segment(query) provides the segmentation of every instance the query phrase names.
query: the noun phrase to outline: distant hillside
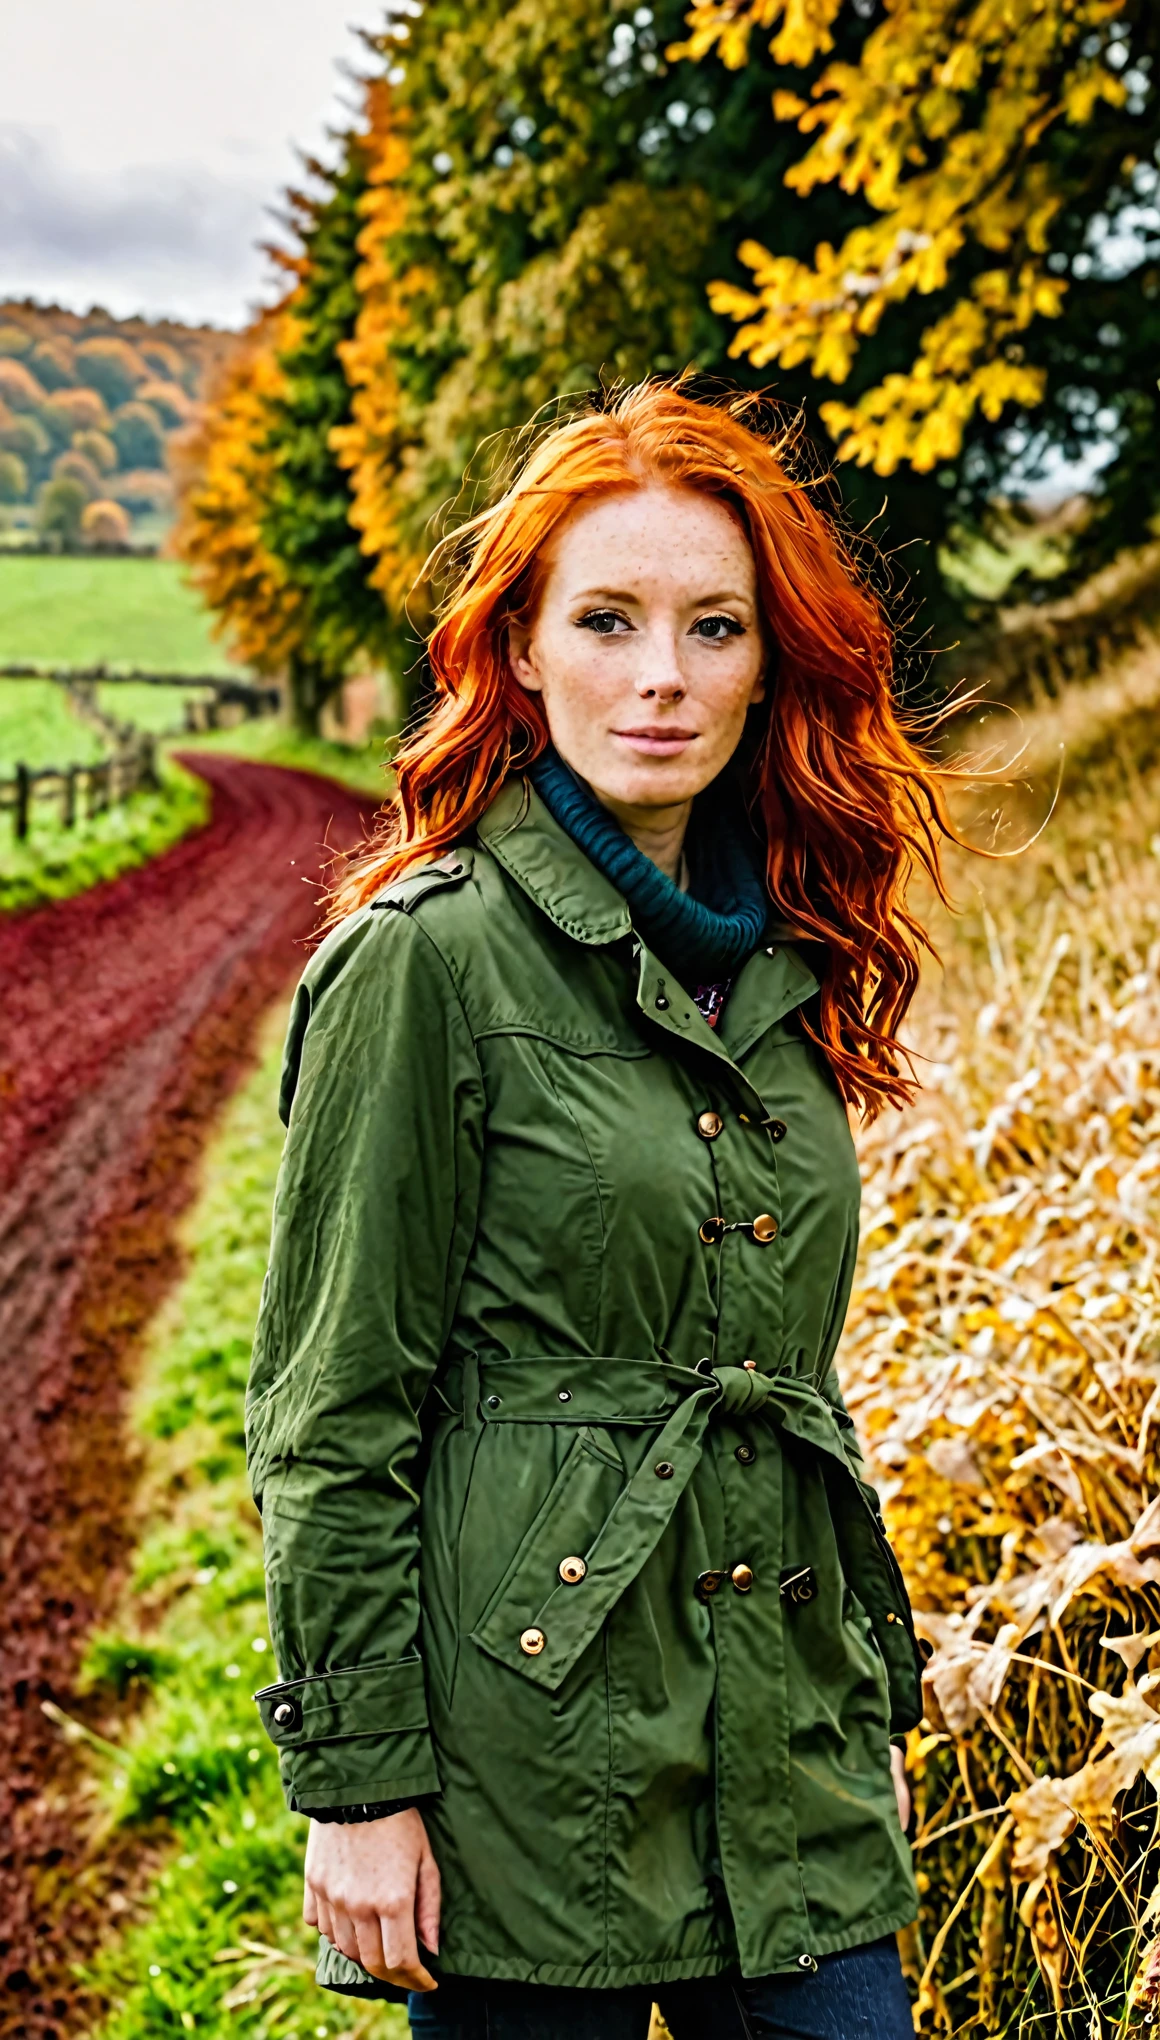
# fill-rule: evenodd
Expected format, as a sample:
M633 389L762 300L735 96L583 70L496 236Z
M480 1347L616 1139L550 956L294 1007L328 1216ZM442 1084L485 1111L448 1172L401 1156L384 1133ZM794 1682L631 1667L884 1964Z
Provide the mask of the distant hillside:
M202 398L233 336L210 328L115 318L99 309L84 315L28 302L0 301L0 543L37 535L67 547L153 540L163 533L172 508L172 485L166 468L170 443L196 419Z

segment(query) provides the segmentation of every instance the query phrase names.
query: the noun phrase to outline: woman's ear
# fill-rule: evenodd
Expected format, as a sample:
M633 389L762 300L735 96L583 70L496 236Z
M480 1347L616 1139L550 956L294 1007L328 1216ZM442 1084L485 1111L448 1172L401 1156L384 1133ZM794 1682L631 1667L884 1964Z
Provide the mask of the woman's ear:
M508 627L508 658L513 677L528 692L542 692L542 685L532 647L532 630L529 624L512 620Z

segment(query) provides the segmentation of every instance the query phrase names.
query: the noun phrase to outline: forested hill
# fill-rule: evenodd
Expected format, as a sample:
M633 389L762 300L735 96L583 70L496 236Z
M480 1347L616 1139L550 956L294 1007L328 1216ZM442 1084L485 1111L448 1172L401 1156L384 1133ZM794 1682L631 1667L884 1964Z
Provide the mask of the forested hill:
M231 336L211 328L115 317L99 309L81 315L53 306L0 300L0 520L15 538L27 528L70 542L86 535L98 543L152 535L171 507L172 490L167 470L168 442L192 422Z

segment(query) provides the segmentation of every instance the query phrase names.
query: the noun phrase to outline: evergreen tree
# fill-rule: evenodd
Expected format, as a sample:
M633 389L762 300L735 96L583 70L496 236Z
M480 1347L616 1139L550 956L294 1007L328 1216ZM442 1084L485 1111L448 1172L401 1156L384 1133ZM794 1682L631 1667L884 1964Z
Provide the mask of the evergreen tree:
M356 280L361 199L366 191L368 162L365 135L351 133L335 170L309 164L322 195L291 194L291 218L300 246L287 260L297 279L281 344L277 347L278 384L268 403L266 441L271 477L260 520L262 542L300 599L299 639L289 659L289 681L295 719L302 728L316 729L320 709L359 655L382 656L388 640L388 620L350 520L350 483L334 449L334 436L350 419L351 392L340 353L353 334L359 308Z

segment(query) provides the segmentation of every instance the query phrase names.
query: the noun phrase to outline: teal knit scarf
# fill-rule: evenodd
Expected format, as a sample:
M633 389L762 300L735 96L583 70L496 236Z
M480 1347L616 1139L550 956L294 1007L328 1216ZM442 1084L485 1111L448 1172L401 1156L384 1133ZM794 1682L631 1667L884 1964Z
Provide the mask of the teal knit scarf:
M643 854L551 745L529 768L528 777L558 823L627 901L636 931L686 986L729 979L762 943L771 909L755 844L724 775L696 799L686 845L691 885L687 893Z

